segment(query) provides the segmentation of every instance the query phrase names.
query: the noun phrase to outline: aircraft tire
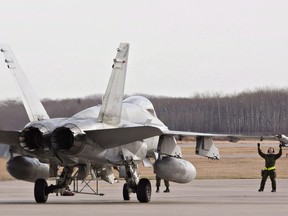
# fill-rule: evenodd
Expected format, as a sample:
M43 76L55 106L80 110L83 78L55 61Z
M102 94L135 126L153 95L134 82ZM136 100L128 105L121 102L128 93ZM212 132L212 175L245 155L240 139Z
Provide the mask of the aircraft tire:
M137 187L137 197L138 201L142 203L146 203L150 201L151 197L151 184L149 180L145 178L144 178L140 180Z
M46 180L44 179L37 179L34 186L34 197L36 202L39 203L45 203L47 201L48 197L47 188L48 190L48 185Z
M123 199L127 201L130 200L129 187L127 183L126 182L123 186Z

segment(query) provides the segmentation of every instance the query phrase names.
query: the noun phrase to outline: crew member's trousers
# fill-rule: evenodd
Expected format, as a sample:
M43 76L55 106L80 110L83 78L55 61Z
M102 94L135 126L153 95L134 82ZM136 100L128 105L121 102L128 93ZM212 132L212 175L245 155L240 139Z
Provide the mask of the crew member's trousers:
M161 178L156 175L156 187L159 188L161 184ZM166 188L169 188L169 181L164 180L164 185L165 183Z
M272 186L272 190L276 190L276 171L274 170L262 170L262 178L260 186L260 190L262 190L263 192L265 185L266 181L269 175L271 182Z

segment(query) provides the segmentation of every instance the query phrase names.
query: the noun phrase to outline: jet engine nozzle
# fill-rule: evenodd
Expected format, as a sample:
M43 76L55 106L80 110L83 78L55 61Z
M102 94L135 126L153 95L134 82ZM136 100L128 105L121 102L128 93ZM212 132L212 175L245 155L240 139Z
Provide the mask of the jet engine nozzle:
M74 125L72 125L67 126L63 126L55 129L52 134L51 137L51 143L53 150L65 152L65 151L69 151L71 155L72 154L78 151L81 147L83 143L83 133L81 133L80 129Z
M38 150L43 149L45 148L44 139L44 134L45 136L48 132L48 129L42 125L38 125L37 123L37 125L24 128L24 130L22 130L19 137L20 145L24 150L32 152Z
M164 180L166 180L179 183L187 183L195 179L196 175L196 170L194 166L188 161L184 160L180 158L170 157L164 157L161 159L159 159L155 162L154 167L154 173Z

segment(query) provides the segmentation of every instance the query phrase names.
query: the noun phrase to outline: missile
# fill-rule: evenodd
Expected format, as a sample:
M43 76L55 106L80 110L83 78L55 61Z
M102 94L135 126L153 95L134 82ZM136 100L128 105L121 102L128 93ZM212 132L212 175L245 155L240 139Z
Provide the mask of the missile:
M282 134L280 134L276 135L276 136L281 143L284 144L288 144L288 137Z

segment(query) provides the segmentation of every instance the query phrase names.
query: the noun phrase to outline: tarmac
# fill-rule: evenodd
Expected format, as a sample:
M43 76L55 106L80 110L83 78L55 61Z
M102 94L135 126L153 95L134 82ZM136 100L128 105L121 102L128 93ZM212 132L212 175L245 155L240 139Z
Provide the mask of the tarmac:
M155 181L151 180L152 188L152 195L150 203L139 203L135 195L133 194L130 201L123 201L122 194L123 180L118 183L111 185L103 181L99 181L98 193L104 193L104 196L91 195L85 194L77 194L73 197L50 195L46 204L39 204L35 203L33 194L34 184L21 181L4 181L0 182L0 211L1 215L44 216L48 215L53 216L83 215L87 216L92 215L115 215L119 216L123 215L127 216L156 215L160 216L165 215L193 215L197 216L206 215L253 215L283 215L288 212L288 179L277 179L277 193L271 193L271 184L268 178L264 192L258 192L260 179L228 179L222 180L217 179L213 180L196 180L186 184L170 183L170 193L163 193L164 187L163 182L160 193L155 193ZM84 184L80 184L78 190L81 190ZM96 190L94 183L89 185ZM89 192L87 187L82 191Z

